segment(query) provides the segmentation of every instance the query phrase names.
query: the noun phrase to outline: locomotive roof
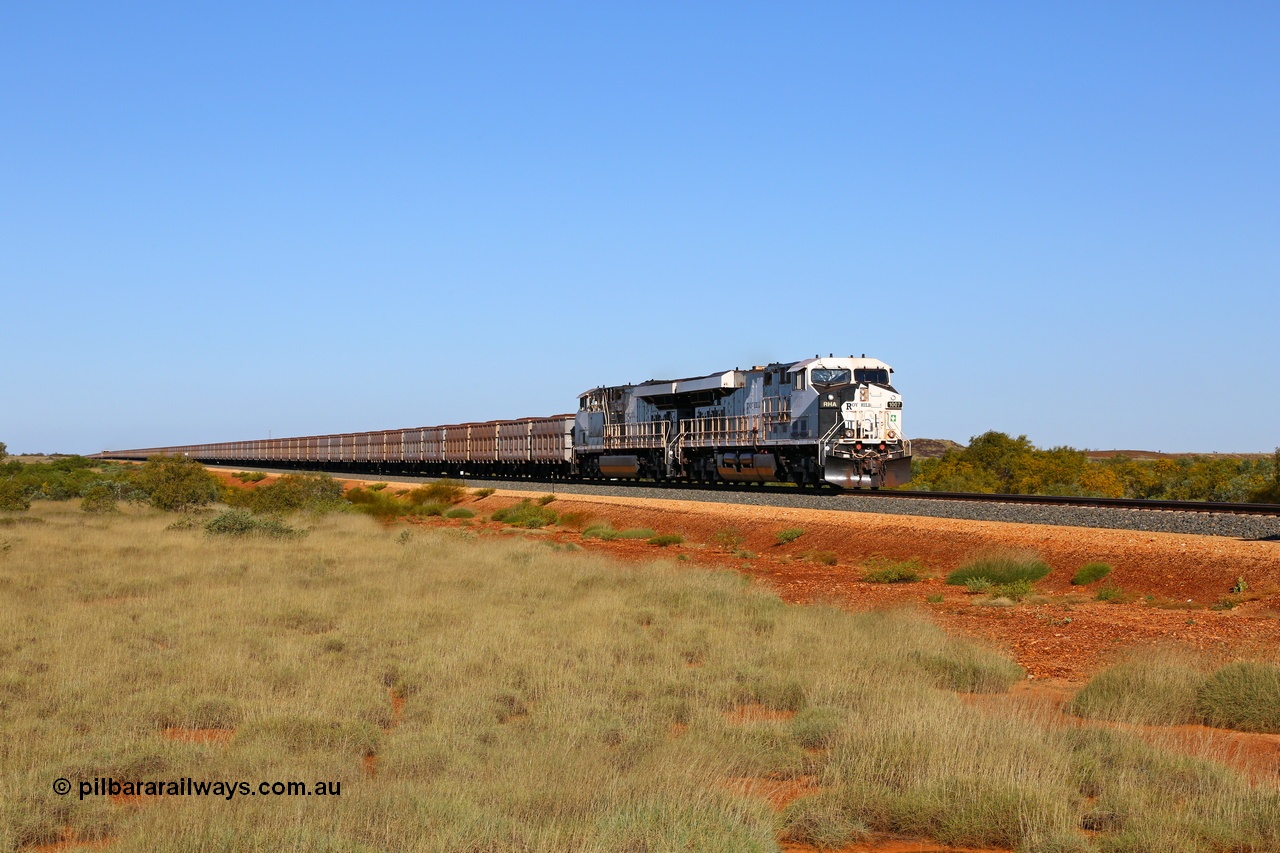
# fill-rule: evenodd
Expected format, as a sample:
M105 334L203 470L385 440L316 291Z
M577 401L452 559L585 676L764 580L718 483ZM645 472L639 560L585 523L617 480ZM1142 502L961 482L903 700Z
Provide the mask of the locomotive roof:
M819 357L793 362L772 363L765 366L755 366L746 370L736 369L697 376L672 379L651 379L637 385L597 386L578 394L579 400L603 388L614 388L632 390L640 396L650 396L661 393L675 393L677 385L681 386L680 391L699 389L703 386L712 387L731 387L723 384L724 377L733 374L765 370L782 370L787 372L797 369L811 366L849 368L882 368L894 372L888 364L876 358L869 358L864 355L860 357ZM718 377L722 382L716 383Z

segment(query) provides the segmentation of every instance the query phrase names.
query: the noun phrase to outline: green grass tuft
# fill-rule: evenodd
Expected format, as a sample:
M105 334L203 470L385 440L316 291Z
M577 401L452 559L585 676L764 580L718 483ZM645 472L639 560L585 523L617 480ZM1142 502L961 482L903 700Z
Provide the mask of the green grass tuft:
M864 581L875 583L906 583L919 581L923 575L923 564L917 559L902 561L895 561L883 558L871 558L864 564L868 569L863 576Z
M1089 562L1082 566L1071 579L1072 585L1081 586L1091 584L1108 576L1112 571L1112 567L1104 562Z
M659 547L667 547L673 545L679 545L685 541L683 536L676 534L663 534L653 536L648 538L648 543Z
M789 528L778 532L775 536L776 540L779 545L784 545L789 544L795 541L799 538L804 535L805 531L803 528Z
M1213 673L1201 686L1196 699L1196 713L1207 725L1259 733L1280 733L1280 666L1265 663L1237 662L1225 666Z
M1034 582L1046 576L1051 569L1039 555L1031 552L1011 551L990 551L976 556L949 574L946 580L947 584L966 585L968 581L979 579L986 580L994 586L1012 583L1016 581Z
M513 527L521 527L531 529L541 528L555 523L558 517L557 513L526 499L514 505L494 512L491 517L495 521L503 523Z

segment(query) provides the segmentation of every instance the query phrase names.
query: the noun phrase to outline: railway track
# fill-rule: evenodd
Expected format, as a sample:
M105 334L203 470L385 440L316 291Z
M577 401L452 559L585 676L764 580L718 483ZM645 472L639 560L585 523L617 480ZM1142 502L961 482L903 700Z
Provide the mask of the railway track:
M861 491L811 490L770 484L716 484L565 480L463 478L471 486L488 486L512 490L671 500L677 492L683 500L961 519L1211 535L1280 542L1280 505L1040 496L900 491L896 490ZM339 476L381 481L413 483L438 479L434 478L331 471ZM296 473L298 469L240 468L277 473Z

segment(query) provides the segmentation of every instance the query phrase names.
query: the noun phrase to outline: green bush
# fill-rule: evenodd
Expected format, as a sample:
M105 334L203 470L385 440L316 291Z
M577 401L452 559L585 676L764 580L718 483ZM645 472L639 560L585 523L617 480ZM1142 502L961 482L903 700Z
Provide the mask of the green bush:
M111 484L99 482L89 487L84 491L81 501L81 510L85 512L107 514L118 512L116 494Z
M267 475L262 472L242 472L234 472L231 477L245 483L259 482L265 479Z
M1280 733L1280 666L1265 663L1237 662L1223 667L1211 675L1201 686L1197 696L1196 709L1204 723L1211 726L1261 733Z
M1112 567L1104 562L1089 562L1082 566L1071 579L1071 584L1081 586L1091 584L1108 576L1112 571Z
M443 517L454 519L469 519L475 517L475 512L469 509L458 507L454 507L443 512Z
M419 505L431 503L454 504L459 503L466 495L465 483L455 480L447 478L425 484L413 489L406 494L406 499L410 504Z
M720 549L731 552L740 549L745 540L741 532L735 528L729 528L717 532L712 536L713 541Z
M305 532L291 527L276 519L259 517L244 509L237 508L224 511L205 524L204 528L208 534L234 536L259 535L275 538L286 538L300 536Z
M477 500L485 498L492 495L497 491L493 488L481 488L473 491L473 495Z
M356 511L368 515L385 522L411 512L415 514L430 514L423 505L411 506L394 495L386 492L373 492L357 487L347 491L344 497ZM442 505L431 505L438 507Z
M261 513L284 514L297 511L320 513L338 510L344 506L344 496L341 483L328 474L316 473L285 474L271 484L250 490L235 490L229 497L228 502Z
M1033 585L1031 581L1023 579L1017 579L1007 583L992 585L989 591L989 595L994 598L1004 598L1016 602L1020 602L1033 591Z
M0 511L25 511L30 508L31 502L26 493L25 489L13 478L0 479Z
M138 486L145 492L153 506L166 511L184 511L203 506L219 498L219 485L217 479L198 462L185 456L170 456L158 455L150 457L138 470L135 478Z
M545 494L538 498L537 501L538 505L545 506L557 500L557 496L554 494Z
M919 560L915 559L904 561L894 561L881 558L872 558L864 564L868 570L864 573L863 580L874 583L900 583L915 582L921 579L923 566Z
M526 499L510 507L498 510L492 514L491 519L515 527L522 527L532 529L544 527L555 523L557 519L557 513Z
M647 539L648 543L659 547L667 547L673 545L678 545L684 542L684 537L677 534L664 534L652 536Z
M792 543L802 536L806 531L802 528L789 528L778 532L775 537L779 545L784 545Z
M636 528L619 531L612 528L608 523L589 526L582 533L582 538L597 538L603 541L611 541L619 539L650 539L659 535L654 531L647 528Z
M952 572L947 576L946 583L954 585L966 585L969 580L984 579L994 586L1003 585L1022 580L1033 582L1045 577L1050 571L1050 567L1036 554L1030 552L1010 551L990 551L976 556Z

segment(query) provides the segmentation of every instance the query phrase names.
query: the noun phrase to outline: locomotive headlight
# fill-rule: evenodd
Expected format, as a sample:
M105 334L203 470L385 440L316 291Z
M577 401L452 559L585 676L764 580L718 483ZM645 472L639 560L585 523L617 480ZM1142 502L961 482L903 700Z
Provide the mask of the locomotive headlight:
M834 394L828 394L827 397L828 400L833 400L835 399Z
M852 429L845 429L844 434L846 438L850 438L854 437L855 431Z

